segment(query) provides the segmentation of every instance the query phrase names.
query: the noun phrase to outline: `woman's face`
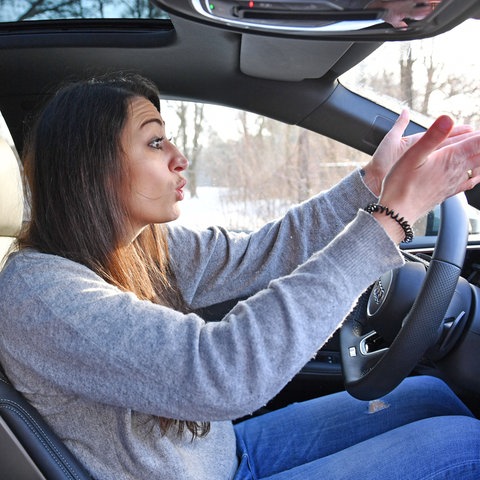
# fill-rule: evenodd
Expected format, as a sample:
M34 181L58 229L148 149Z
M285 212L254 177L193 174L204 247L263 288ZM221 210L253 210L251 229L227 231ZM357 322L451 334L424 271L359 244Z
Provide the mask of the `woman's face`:
M135 97L130 103L128 119L121 135L121 143L126 159L127 171L129 176L125 196L126 206L132 228L132 240L147 225L153 223L164 223L177 219L180 213L178 204L184 197L183 189L187 183L181 173L188 167L188 161L170 141L165 137L165 124L160 114L152 103L143 97Z

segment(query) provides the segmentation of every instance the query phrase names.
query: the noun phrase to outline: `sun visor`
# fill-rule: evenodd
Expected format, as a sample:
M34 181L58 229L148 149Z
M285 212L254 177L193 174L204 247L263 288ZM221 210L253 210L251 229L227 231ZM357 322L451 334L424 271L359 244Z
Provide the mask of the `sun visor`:
M320 41L308 41L310 40L276 38L265 36L242 35L240 61L240 71L249 76L274 80L291 81L299 81L310 78L319 78L325 76L351 46L352 42Z

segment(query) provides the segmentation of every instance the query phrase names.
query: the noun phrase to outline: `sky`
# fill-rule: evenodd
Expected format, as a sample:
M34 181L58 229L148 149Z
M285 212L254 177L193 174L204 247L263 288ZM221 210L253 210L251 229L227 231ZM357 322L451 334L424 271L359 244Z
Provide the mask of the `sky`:
M418 54L423 51L428 57L433 51L433 58L440 68L434 73L438 76L442 75L446 78L450 74L460 77L465 77L466 81L480 79L480 56L477 52L477 47L480 43L480 20L468 20L454 29L439 36L410 42L414 54ZM363 81L362 69L367 69L369 73L376 72L380 76L384 70L399 74L399 50L405 47L403 42L386 42L363 62L354 69L343 76L341 80L349 87L358 91L361 86L358 82ZM451 97L446 96L446 92L439 90L433 92L430 104L431 116L437 116L441 114L460 114L464 112L465 116L480 112L480 82L479 84L479 92L474 94ZM382 103L386 104L395 110L401 110L401 102L383 99ZM425 75L425 69L417 68L418 75L417 80L419 86L426 80L421 75ZM377 98L379 92L363 91L366 96Z

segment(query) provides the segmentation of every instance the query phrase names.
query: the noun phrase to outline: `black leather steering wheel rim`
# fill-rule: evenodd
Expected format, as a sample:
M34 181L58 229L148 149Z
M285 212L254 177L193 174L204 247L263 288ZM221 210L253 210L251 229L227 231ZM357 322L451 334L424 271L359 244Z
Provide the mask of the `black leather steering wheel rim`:
M403 321L401 329L389 347L373 353L362 352L362 340L372 332L363 332L362 325L353 315L346 319L340 331L340 347L345 388L351 395L359 399L368 400L379 398L394 389L403 379L409 375L425 352L438 338L439 330L455 290L463 266L468 238L468 219L466 211L465 194L459 194L444 201L441 205L440 227L433 255L421 288L410 310Z

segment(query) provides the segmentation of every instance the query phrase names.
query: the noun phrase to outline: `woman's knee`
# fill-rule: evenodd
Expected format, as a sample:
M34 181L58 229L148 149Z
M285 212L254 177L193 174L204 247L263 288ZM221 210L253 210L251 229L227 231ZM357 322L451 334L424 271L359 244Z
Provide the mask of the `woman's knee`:
M477 418L462 416L445 416L443 417L431 418L423 420L411 425L410 439L414 448L424 453L419 459L427 471L422 479L435 480L449 478L462 478L462 480L480 479L480 422Z
M470 411L444 381L438 378L431 376L415 376L406 379L393 391L384 398L394 405L404 404L408 408L418 411L425 411L425 416L439 416L454 415L473 416Z

